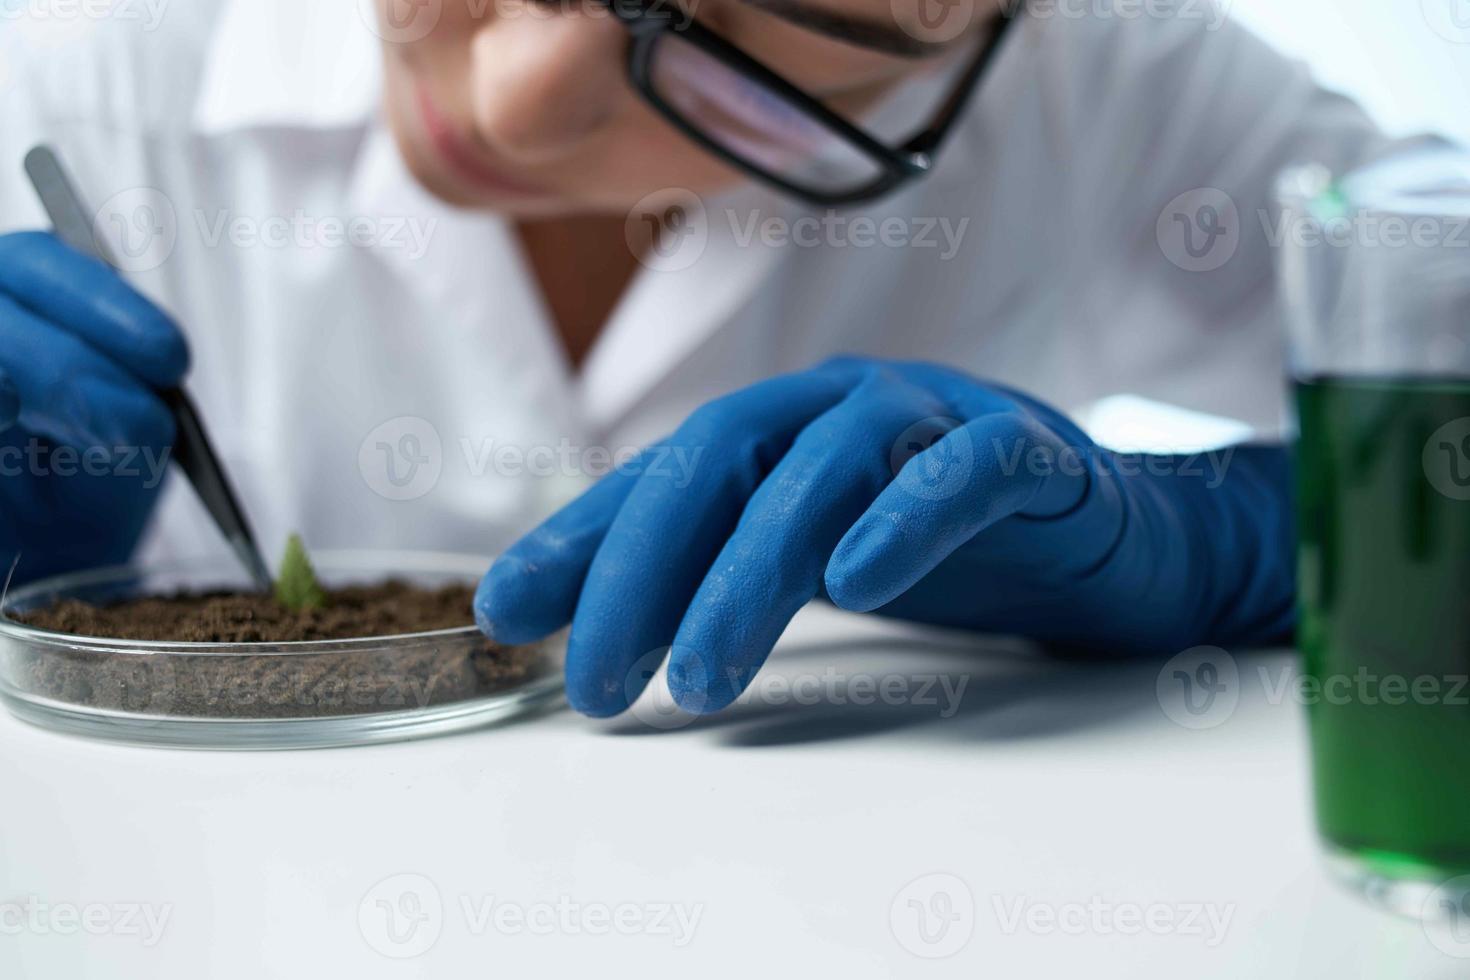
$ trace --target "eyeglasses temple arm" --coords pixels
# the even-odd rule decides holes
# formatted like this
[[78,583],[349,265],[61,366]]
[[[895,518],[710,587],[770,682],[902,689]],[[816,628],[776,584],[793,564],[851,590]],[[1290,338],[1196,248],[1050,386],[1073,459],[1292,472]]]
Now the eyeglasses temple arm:
[[985,41],[927,127],[915,136],[904,146],[903,151],[914,156],[931,157],[942,143],[958,118],[962,115],[978,88],[978,81],[990,63],[1013,22],[1020,17],[1024,9],[1024,0],[1003,0],[1001,7],[1001,22]]

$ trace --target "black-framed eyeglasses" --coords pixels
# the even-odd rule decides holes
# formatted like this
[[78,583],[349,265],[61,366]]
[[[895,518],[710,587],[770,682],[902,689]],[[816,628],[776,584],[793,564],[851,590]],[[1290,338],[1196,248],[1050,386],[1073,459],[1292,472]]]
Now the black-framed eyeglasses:
[[1011,17],[1007,14],[965,68],[926,125],[896,148],[884,144],[716,33],[677,12],[667,0],[599,0],[630,32],[626,66],[633,87],[676,128],[714,155],[754,177],[813,205],[834,206],[871,201],[929,172],[939,148],[963,112]]

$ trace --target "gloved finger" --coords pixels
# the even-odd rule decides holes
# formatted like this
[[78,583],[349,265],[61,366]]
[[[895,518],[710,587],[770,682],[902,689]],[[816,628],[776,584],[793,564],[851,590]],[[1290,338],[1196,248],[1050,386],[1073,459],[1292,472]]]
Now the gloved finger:
[[187,370],[189,357],[185,339],[170,318],[123,280],[109,265],[73,250],[48,232],[24,232],[0,236],[0,291],[36,315],[74,334],[139,378],[156,387],[175,387]]
[[591,561],[613,520],[645,467],[648,450],[631,464],[603,477],[598,483],[510,547],[492,564],[477,589],[474,606],[478,626],[494,641],[513,645],[536,642],[570,623]]
[[33,433],[79,449],[164,446],[172,443],[174,428],[168,409],[150,388],[75,335],[31,313],[0,294],[0,370],[8,376],[16,392],[19,423]]
[[535,642],[570,623],[595,553],[632,488],[644,473],[665,468],[677,450],[667,443],[649,448],[519,540],[495,562],[480,583],[474,605],[479,627],[498,642],[517,644]]
[[16,422],[19,411],[19,398],[17,390],[4,371],[0,369],[0,432],[4,432]]
[[1055,409],[1025,393],[994,382],[977,383],[976,379],[957,370],[936,364],[924,362],[906,362],[894,366],[906,378],[936,393],[956,408],[963,419],[971,420],[998,413],[1015,412],[1032,417],[1061,438],[1067,445],[1077,447],[1091,446],[1091,441],[1076,423]]
[[[899,597],[959,548],[999,521],[1017,514],[1048,518],[1065,512],[1081,500],[1089,483],[1083,458],[1056,434],[1026,414],[1008,411],[981,417],[948,433],[930,448],[909,460],[897,477],[849,529],[834,550],[825,573],[826,592],[835,604],[854,611],[871,611]],[[1035,546],[1021,528],[1013,545],[1023,549]]]
[[824,569],[836,543],[893,478],[891,457],[895,440],[922,420],[944,414],[951,409],[930,393],[885,370],[870,376],[843,401],[809,425],[750,501],[736,528],[700,585],[680,625],[670,656],[667,683],[676,701],[689,712],[706,713],[719,710],[735,700],[753,678],[793,616],[819,593]]
[[568,700],[576,710],[599,718],[621,713],[637,698],[671,642],[695,592],[757,487],[806,425],[848,395],[864,369],[845,363],[772,379],[713,402],[696,412],[667,442],[671,452],[682,453],[687,466],[669,465],[644,472],[613,522],[592,563],[574,617],[566,664]]

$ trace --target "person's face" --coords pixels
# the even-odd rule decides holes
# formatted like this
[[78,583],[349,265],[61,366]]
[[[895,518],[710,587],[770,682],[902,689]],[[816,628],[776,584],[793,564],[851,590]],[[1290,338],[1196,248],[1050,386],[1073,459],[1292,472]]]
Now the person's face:
[[[385,40],[385,109],[404,158],[417,179],[433,194],[458,206],[492,209],[517,217],[626,211],[646,196],[671,187],[711,193],[741,179],[741,175],[683,136],[643,101],[625,78],[626,31],[605,7],[574,0],[377,0],[381,31]],[[978,10],[993,11],[1000,0],[683,0],[695,18],[850,119],[858,115],[900,81],[935,64],[956,48],[971,48],[984,25]],[[922,4],[948,4],[948,16],[964,16],[965,29],[943,44],[925,32]],[[432,16],[432,30],[416,19]]]

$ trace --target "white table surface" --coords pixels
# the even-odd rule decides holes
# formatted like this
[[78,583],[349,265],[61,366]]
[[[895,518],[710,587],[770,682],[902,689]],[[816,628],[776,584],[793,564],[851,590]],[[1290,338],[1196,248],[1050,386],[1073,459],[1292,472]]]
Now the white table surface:
[[[819,968],[824,976],[869,977],[1445,978],[1470,976],[1470,962],[1439,950],[1419,924],[1378,913],[1325,877],[1311,831],[1302,708],[1270,692],[1294,663],[1287,653],[1239,656],[1238,705],[1222,699],[1207,729],[1172,722],[1157,692],[1158,665],[1088,666],[1034,662],[997,646],[814,609],[797,619],[752,698],[722,715],[663,732],[635,718],[594,724],[563,710],[534,720],[447,738],[355,749],[285,753],[199,753],[123,747],[50,734],[4,716],[0,724],[0,902],[30,907],[0,918],[0,978],[153,978],[610,976],[765,977]],[[927,681],[968,682],[951,716],[916,695]],[[803,702],[817,689],[837,693],[822,703],[800,703],[773,678],[807,678]],[[93,916],[91,929],[37,916],[37,903]],[[853,705],[885,677],[895,677],[880,704]],[[931,911],[926,945],[911,900]]]

